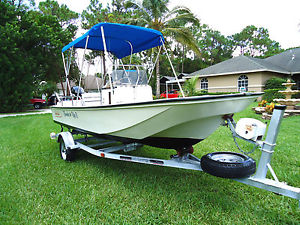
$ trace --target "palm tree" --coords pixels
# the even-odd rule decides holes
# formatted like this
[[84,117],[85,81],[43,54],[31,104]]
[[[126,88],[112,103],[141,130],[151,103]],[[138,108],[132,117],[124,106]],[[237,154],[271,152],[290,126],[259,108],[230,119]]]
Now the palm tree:
[[[131,24],[138,25],[150,28],[160,31],[164,36],[168,40],[174,40],[188,47],[198,55],[200,55],[200,52],[195,40],[189,28],[185,27],[187,24],[198,25],[199,21],[187,7],[181,6],[177,6],[170,11],[167,6],[170,0],[145,0],[141,3],[134,1],[129,0],[125,4],[127,9],[131,8],[137,11],[137,16],[126,20],[127,23]],[[160,83],[159,64],[159,60],[157,60],[156,69],[156,97],[159,97],[160,93]]]
[[193,96],[198,95],[199,92],[197,92],[196,87],[198,78],[197,77],[193,77],[185,81],[185,83],[183,87],[183,89],[185,93],[186,96]]

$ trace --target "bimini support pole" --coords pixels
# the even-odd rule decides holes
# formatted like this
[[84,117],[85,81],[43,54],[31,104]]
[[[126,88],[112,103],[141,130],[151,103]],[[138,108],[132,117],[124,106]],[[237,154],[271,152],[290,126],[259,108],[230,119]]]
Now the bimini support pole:
[[[107,49],[105,37],[104,30],[103,26],[101,26],[101,32],[103,44],[104,50],[104,55],[107,55]],[[112,82],[111,80],[111,76],[109,73],[109,82],[111,91],[111,95],[113,92]],[[105,57],[102,59],[105,60]],[[104,75],[105,77],[105,74]]]
[[262,148],[261,147],[262,152],[257,170],[255,177],[261,179],[266,177],[268,169],[270,165],[271,158],[274,151],[275,150],[273,150],[276,144],[276,140],[278,135],[281,122],[286,106],[275,106],[275,107],[271,120],[268,130],[266,139],[263,143]]
[[71,87],[69,79],[70,69],[71,64],[71,60],[73,52],[74,47],[72,47],[70,51],[70,53],[67,66],[67,76],[66,78],[67,92],[68,90],[71,97]]
[[[86,41],[84,50],[82,62],[81,67],[81,72],[80,76],[79,85],[77,96],[77,100],[79,99],[79,95],[81,87],[81,83],[83,72],[82,73],[83,69],[84,62],[85,56],[85,54],[87,47],[89,39],[89,35],[88,34]],[[76,104],[77,106],[77,102],[76,100]]]
[[[64,59],[64,54],[62,51],[62,56],[64,69],[66,78],[66,86],[68,87],[68,73],[66,68],[65,57]],[[67,89],[66,91],[68,91],[68,88]],[[63,86],[63,83],[62,84]]]
[[148,84],[151,78],[156,64],[160,54],[161,50],[161,46],[159,46],[159,50],[155,60],[155,62],[152,67],[151,70],[151,72],[149,72],[149,77],[147,82]]
[[176,74],[175,70],[171,61],[169,55],[165,46],[164,43],[162,44],[164,49],[166,53],[170,64],[175,77],[178,85],[182,94],[183,97],[185,97],[185,96],[180,83]]
[[69,72],[68,74],[67,66],[65,60],[64,54],[62,51],[62,56],[64,68],[66,79],[66,85],[67,87],[66,94],[68,90],[68,78]]
[[[133,47],[131,43],[132,42],[126,41],[130,46],[131,52],[130,56],[130,60],[129,65],[131,66],[132,57],[133,51]],[[129,69],[130,69],[130,68],[129,67]]]
[[66,94],[68,94],[68,90],[69,90],[69,94],[71,94],[71,89],[69,81],[69,77],[68,79],[69,75],[71,62],[71,59],[73,51],[73,46],[70,51],[69,59],[68,60],[67,65],[65,61],[64,53],[62,51],[62,56],[64,68],[66,79]]

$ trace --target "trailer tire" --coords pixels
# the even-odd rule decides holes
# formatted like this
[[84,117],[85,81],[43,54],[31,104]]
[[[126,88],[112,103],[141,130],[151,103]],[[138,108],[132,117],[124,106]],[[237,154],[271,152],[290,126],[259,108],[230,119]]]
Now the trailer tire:
[[35,109],[39,109],[42,108],[42,104],[40,103],[34,103],[34,107]]
[[75,158],[75,150],[71,149],[67,147],[66,146],[64,141],[62,137],[59,137],[59,149],[61,158],[66,161],[70,161],[69,162],[74,160]]
[[256,169],[256,162],[251,158],[245,155],[240,153],[230,152],[215,152],[204,155],[201,159],[201,166],[204,171],[210,174],[218,177],[227,178],[242,178],[247,177],[255,173]]

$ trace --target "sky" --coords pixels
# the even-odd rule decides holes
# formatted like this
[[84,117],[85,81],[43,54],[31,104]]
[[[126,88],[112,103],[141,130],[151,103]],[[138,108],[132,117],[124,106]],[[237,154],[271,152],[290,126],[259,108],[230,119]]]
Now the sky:
[[[194,14],[199,18],[201,23],[208,24],[212,29],[220,31],[223,35],[228,36],[242,31],[242,29],[249,25],[254,25],[257,27],[263,27],[268,29],[271,39],[280,43],[281,47],[285,49],[300,46],[300,0],[170,0],[169,8],[179,5],[185,6],[191,9]],[[60,4],[64,3],[72,10],[81,13],[89,4],[89,0],[57,0]],[[110,0],[99,0],[105,4]],[[41,0],[36,0],[37,4]]]

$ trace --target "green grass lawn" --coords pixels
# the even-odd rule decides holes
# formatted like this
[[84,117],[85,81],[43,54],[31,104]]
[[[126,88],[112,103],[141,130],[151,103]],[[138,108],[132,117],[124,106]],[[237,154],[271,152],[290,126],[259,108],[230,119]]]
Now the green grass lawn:
[[[300,224],[300,212],[297,200],[275,194],[231,180],[214,177],[202,172],[132,163],[99,158],[84,152],[79,152],[76,161],[69,163],[62,160],[59,155],[58,144],[49,138],[50,132],[59,132],[61,128],[53,122],[50,114],[46,115],[30,115],[13,118],[0,118],[0,224],[161,224]],[[300,187],[300,116],[284,118],[271,164],[279,179],[293,186]],[[195,146],[195,155],[199,157],[209,152],[220,151],[237,151],[228,128],[220,127],[213,135]],[[130,153],[143,156],[168,159],[176,151],[159,149],[145,146],[141,150]],[[260,118],[249,109],[236,115],[236,119],[242,117]],[[257,160],[260,152],[256,150],[252,157]],[[246,148],[251,149],[250,144],[241,144]]]
[[39,112],[39,110],[30,110],[28,111],[19,112],[9,113],[0,113],[0,115],[4,115],[15,114],[21,114],[28,113]]

